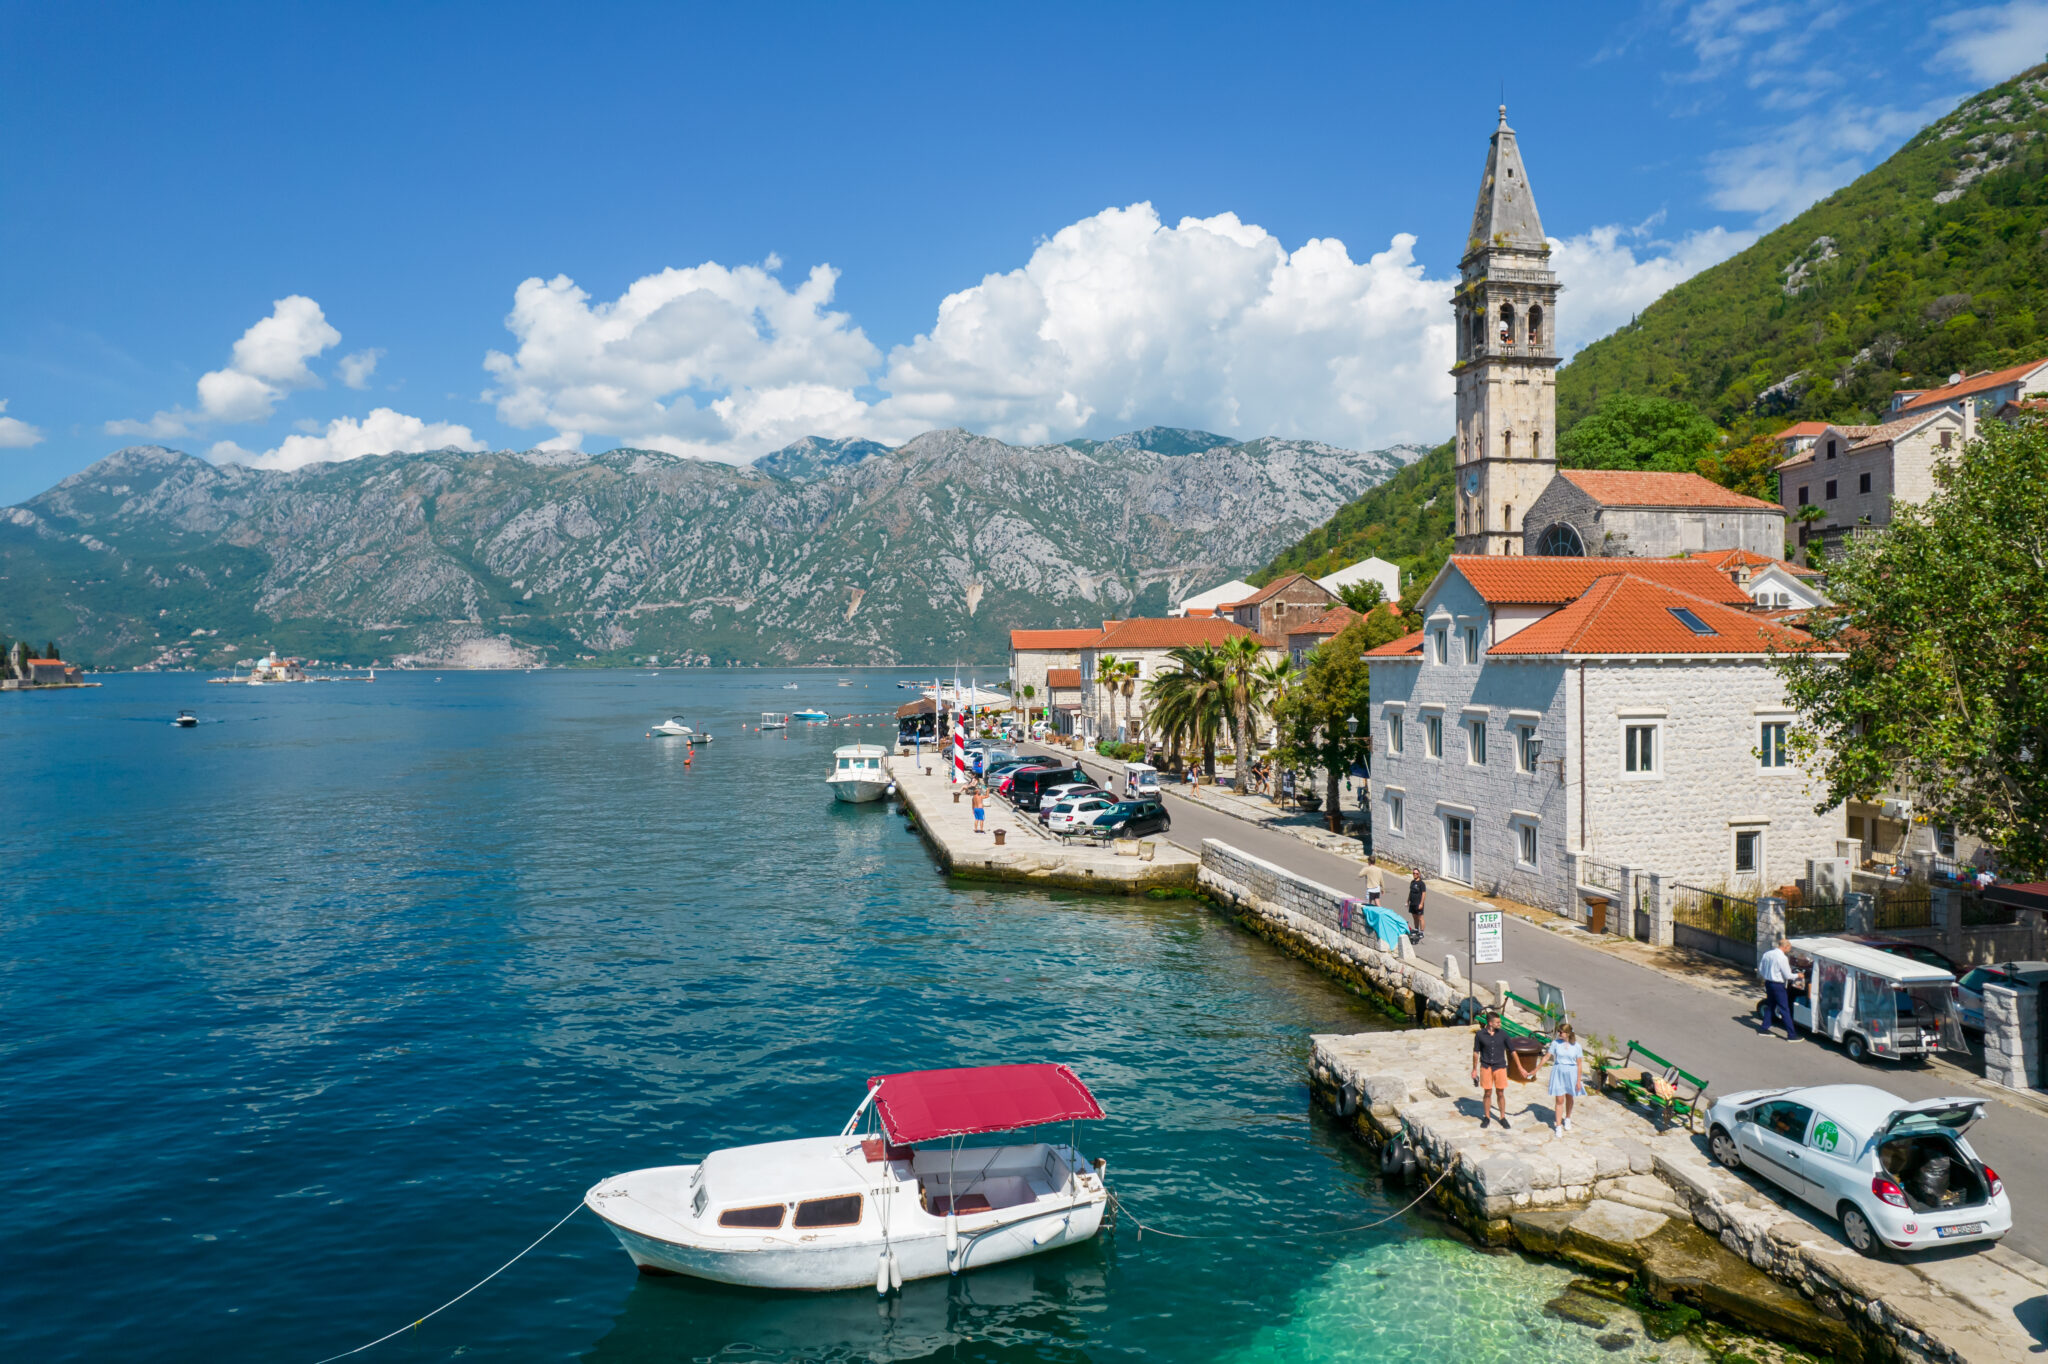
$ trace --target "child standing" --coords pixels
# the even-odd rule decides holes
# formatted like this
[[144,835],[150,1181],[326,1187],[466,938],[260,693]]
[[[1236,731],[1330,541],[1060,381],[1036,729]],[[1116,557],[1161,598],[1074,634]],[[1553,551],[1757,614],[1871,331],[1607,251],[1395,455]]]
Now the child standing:
[[975,823],[975,832],[979,833],[984,832],[985,805],[982,783],[977,780],[972,784],[971,791],[972,810]]

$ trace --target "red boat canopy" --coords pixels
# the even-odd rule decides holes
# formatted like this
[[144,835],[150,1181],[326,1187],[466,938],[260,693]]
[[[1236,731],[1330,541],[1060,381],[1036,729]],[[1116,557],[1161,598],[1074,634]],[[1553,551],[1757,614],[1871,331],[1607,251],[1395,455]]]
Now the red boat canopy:
[[1067,1066],[1060,1064],[1025,1064],[908,1072],[869,1079],[882,1126],[891,1141],[903,1145],[944,1137],[1004,1131],[1067,1119],[1101,1119],[1104,1113],[1090,1092]]

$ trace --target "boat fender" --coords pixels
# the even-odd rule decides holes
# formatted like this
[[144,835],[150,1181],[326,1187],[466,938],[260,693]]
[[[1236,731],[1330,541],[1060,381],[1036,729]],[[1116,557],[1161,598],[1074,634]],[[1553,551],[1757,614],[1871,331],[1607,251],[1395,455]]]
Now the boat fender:
[[945,1246],[949,1273],[958,1273],[954,1261],[959,1245],[957,1214],[949,1208],[946,1221]]
[[878,1296],[886,1297],[890,1289],[889,1257],[886,1251],[878,1255],[878,1264],[875,1285]]
[[892,1249],[888,1254],[890,1282],[893,1290],[900,1292],[903,1285],[903,1278],[898,1258]]
[[1042,1246],[1064,1234],[1068,1227],[1068,1218],[1064,1217],[1049,1225],[1035,1235],[1032,1242],[1033,1246]]

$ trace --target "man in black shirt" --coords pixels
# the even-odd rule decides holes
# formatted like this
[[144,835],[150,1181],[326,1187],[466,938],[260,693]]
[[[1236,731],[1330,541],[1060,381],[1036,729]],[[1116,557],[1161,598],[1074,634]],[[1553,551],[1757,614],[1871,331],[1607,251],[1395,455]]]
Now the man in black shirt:
[[1491,1125],[1493,1104],[1498,1103],[1500,1125],[1505,1129],[1510,1128],[1505,1105],[1505,1091],[1508,1075],[1507,1036],[1501,1027],[1499,1014],[1488,1011],[1483,1025],[1474,1038],[1472,1072],[1474,1082],[1482,1089],[1482,1129]]
[[1419,944],[1424,939],[1424,900],[1427,888],[1423,873],[1418,868],[1413,874],[1408,894],[1408,911],[1413,923],[1413,941]]

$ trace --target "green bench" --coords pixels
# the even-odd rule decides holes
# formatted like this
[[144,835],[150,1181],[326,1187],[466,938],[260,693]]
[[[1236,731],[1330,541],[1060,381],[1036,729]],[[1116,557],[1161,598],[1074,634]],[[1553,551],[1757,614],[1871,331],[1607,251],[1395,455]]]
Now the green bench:
[[[1662,1057],[1638,1041],[1630,1040],[1619,1068],[1610,1068],[1608,1083],[1661,1114],[1667,1124],[1675,1117],[1683,1116],[1688,1131],[1694,1130],[1696,1121],[1704,1117],[1706,1106],[1704,1096],[1710,1084]],[[1642,1071],[1655,1074],[1670,1085],[1674,1092],[1668,1096],[1661,1095],[1639,1075],[1630,1075],[1635,1056],[1641,1056],[1648,1064]],[[1683,1091],[1686,1086],[1690,1087],[1690,1095]]]

